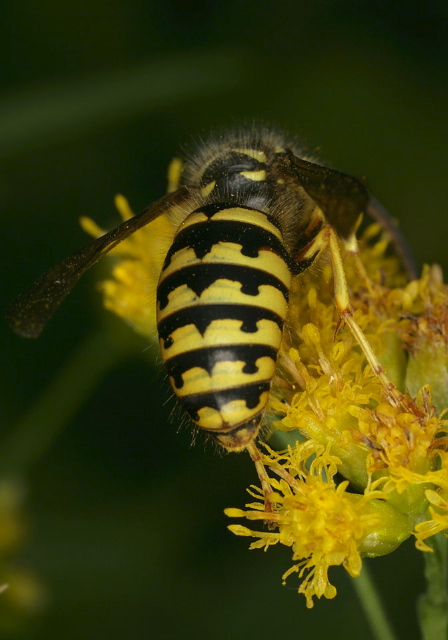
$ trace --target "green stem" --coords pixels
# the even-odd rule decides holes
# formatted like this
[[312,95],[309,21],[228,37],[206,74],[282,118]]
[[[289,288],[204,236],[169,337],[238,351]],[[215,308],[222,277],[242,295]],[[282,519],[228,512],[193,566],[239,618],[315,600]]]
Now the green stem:
[[127,342],[112,339],[109,332],[103,328],[85,339],[65,363],[55,377],[33,405],[11,430],[4,440],[0,448],[0,468],[4,474],[9,472],[18,475],[26,474],[35,463],[44,455],[60,432],[108,371],[114,367],[122,358],[132,353]]
[[427,592],[420,597],[418,604],[419,621],[422,631],[423,640],[447,640],[448,622],[448,597],[447,580],[448,558],[448,540],[441,533],[425,541],[434,551],[424,553],[425,569],[425,574],[427,585]]
[[376,640],[396,640],[395,634],[389,622],[382,602],[379,597],[366,561],[364,560],[360,576],[353,579],[352,583],[357,594],[360,600],[369,623],[373,635]]

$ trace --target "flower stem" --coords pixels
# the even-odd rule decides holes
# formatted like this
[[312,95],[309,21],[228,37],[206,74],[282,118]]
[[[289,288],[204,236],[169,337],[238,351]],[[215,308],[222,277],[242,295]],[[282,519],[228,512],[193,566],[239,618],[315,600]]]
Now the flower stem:
[[419,621],[422,631],[423,640],[446,640],[448,636],[448,597],[447,580],[448,558],[448,540],[441,533],[424,541],[433,549],[433,553],[428,552],[423,554],[425,563],[425,575],[427,583],[427,592],[420,597],[418,604]]
[[357,594],[360,600],[369,623],[373,635],[376,640],[396,640],[396,637],[387,617],[383,604],[380,599],[375,586],[367,563],[364,560],[361,573],[359,577],[352,579],[352,583]]
[[129,342],[113,339],[105,327],[88,336],[68,359],[35,403],[16,424],[4,439],[0,448],[0,467],[3,473],[11,473],[21,475],[28,473],[30,469],[47,451],[57,436],[76,412],[78,408],[103,378],[108,371],[127,355],[131,355],[132,351],[129,347]]

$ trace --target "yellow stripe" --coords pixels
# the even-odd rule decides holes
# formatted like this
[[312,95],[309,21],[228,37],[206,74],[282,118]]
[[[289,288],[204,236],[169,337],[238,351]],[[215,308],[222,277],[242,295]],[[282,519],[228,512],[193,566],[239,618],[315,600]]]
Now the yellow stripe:
[[283,243],[284,241],[280,230],[273,224],[269,220],[265,214],[259,211],[251,209],[245,209],[239,207],[223,209],[215,214],[213,215],[213,221],[223,220],[228,221],[234,221],[243,222],[257,226],[271,233]]
[[203,222],[207,222],[208,218],[205,214],[200,211],[196,211],[188,215],[179,227],[176,235],[181,231],[186,228],[198,223]]
[[200,298],[186,285],[179,287],[168,295],[168,305],[162,310],[158,310],[158,322],[172,313],[189,306],[218,303],[219,304],[244,304],[274,310],[283,320],[286,316],[288,304],[283,295],[279,290],[272,286],[268,285],[261,285],[257,296],[246,295],[241,292],[241,284],[236,282],[223,279],[216,281],[203,292]]
[[267,157],[265,153],[265,152],[256,149],[234,148],[233,147],[232,151],[237,153],[241,153],[255,159],[261,163],[266,163],[267,161]]
[[212,181],[200,189],[200,193],[203,198],[206,198],[216,186],[216,181]]
[[259,370],[252,374],[243,373],[242,370],[246,363],[242,361],[238,361],[220,362],[216,364],[210,377],[207,371],[199,367],[195,367],[182,374],[184,385],[180,388],[176,390],[176,395],[181,398],[185,396],[227,389],[265,380],[270,379],[274,376],[275,370],[275,362],[269,357],[261,357],[255,362]]
[[200,427],[211,431],[220,430],[226,427],[229,431],[235,426],[250,419],[252,417],[265,408],[269,395],[267,391],[260,395],[260,401],[257,407],[253,409],[248,409],[244,400],[239,400],[233,401],[223,406],[220,412],[208,407],[202,408],[198,410],[199,419],[196,423]]
[[249,333],[241,331],[242,320],[235,320],[223,319],[211,321],[203,337],[194,324],[186,325],[174,331],[171,335],[173,342],[169,348],[164,348],[163,340],[160,340],[161,353],[164,360],[195,349],[214,346],[222,346],[238,344],[245,345],[268,345],[278,350],[281,343],[282,333],[276,323],[266,319],[260,320],[257,324],[257,332]]
[[[244,209],[240,207],[234,207],[221,210],[213,215],[212,221],[216,221],[220,220],[244,222],[255,225],[270,232],[283,243],[283,238],[279,229],[269,221],[265,214],[256,210],[248,209]],[[179,229],[178,233],[183,230],[195,224],[202,222],[206,222],[210,219],[204,213],[198,211],[189,215],[183,222]]]
[[266,180],[267,174],[265,170],[260,170],[256,171],[241,171],[240,174],[241,175],[247,179],[250,180],[258,182],[258,181],[262,181]]
[[221,242],[212,246],[211,251],[208,253],[199,261],[195,254],[194,250],[190,248],[184,248],[177,252],[173,255],[170,262],[162,274],[159,285],[172,273],[192,264],[199,263],[214,263],[231,264],[252,267],[274,275],[289,289],[291,280],[291,275],[288,267],[282,258],[270,250],[263,249],[259,251],[259,255],[255,258],[241,254],[241,244],[226,242]]

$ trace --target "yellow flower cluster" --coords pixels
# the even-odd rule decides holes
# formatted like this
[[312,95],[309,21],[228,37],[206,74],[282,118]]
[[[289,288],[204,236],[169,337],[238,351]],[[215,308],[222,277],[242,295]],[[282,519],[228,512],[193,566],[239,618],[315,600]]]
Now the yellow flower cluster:
[[383,526],[383,519],[375,504],[384,494],[379,491],[372,491],[363,496],[347,492],[348,481],[336,483],[335,476],[341,461],[330,453],[331,446],[324,447],[310,440],[288,447],[287,451],[279,454],[266,447],[268,453],[266,459],[271,469],[280,476],[280,481],[272,477],[271,482],[274,492],[270,497],[275,507],[273,512],[264,512],[264,494],[251,493],[261,501],[247,506],[250,510],[226,509],[228,517],[245,517],[250,520],[264,520],[279,530],[258,532],[239,525],[232,525],[228,528],[237,535],[258,537],[257,541],[251,544],[251,548],[265,548],[278,543],[292,548],[292,556],[295,563],[283,576],[284,582],[293,572],[303,579],[298,590],[305,595],[308,608],[313,606],[313,596],[332,598],[336,595],[336,588],[328,581],[328,567],[342,564],[351,576],[358,576],[361,569],[360,543]]
[[[265,548],[278,543],[292,548],[293,565],[282,578],[296,572],[301,582],[299,588],[311,608],[314,596],[332,598],[337,592],[328,577],[329,566],[341,565],[353,576],[359,575],[363,556],[373,557],[389,553],[413,534],[421,551],[431,550],[424,541],[435,533],[448,531],[448,482],[447,425],[443,418],[443,409],[448,406],[447,338],[448,328],[448,290],[437,267],[425,267],[421,279],[407,283],[396,258],[386,256],[387,240],[374,224],[363,234],[360,259],[348,253],[343,258],[355,318],[390,378],[404,394],[405,402],[393,403],[367,363],[363,352],[348,328],[340,325],[334,305],[332,269],[322,257],[294,282],[290,300],[290,312],[265,421],[277,450],[264,446],[263,463],[269,473],[271,511],[266,509],[264,492],[254,487],[249,492],[258,501],[248,504],[246,510],[226,509],[226,515],[264,521],[269,530],[255,531],[236,524],[229,527],[234,534],[257,538],[250,548]],[[160,268],[174,231],[169,221],[163,216],[132,235],[111,253],[118,258],[113,268],[112,278],[101,284],[106,307],[127,321],[139,333],[152,337],[155,325],[155,291]],[[81,222],[87,231],[96,237],[103,232],[90,220]],[[132,215],[123,198],[116,202],[124,219]]]
[[[126,321],[137,333],[154,340],[156,335],[156,288],[163,261],[171,243],[175,231],[172,222],[163,214],[130,236],[111,250],[109,256],[117,258],[112,269],[112,279],[108,279],[100,283],[99,287],[103,294],[104,307]],[[80,221],[82,228],[96,239],[106,232],[88,217],[82,217]],[[126,199],[118,194],[114,202],[124,222],[134,215]]]
[[[299,587],[311,608],[313,596],[335,597],[336,592],[328,579],[328,567],[340,564],[354,577],[360,573],[362,556],[374,557],[391,552],[412,534],[416,537],[419,550],[431,551],[423,540],[441,531],[448,531],[448,484],[447,423],[433,404],[431,386],[436,384],[440,409],[448,405],[448,390],[439,381],[445,377],[448,360],[444,337],[448,292],[437,267],[425,268],[421,280],[406,285],[396,260],[384,257],[385,241],[368,244],[379,230],[373,225],[365,234],[361,256],[368,277],[361,277],[350,255],[345,255],[345,265],[355,318],[389,374],[403,391],[408,387],[408,370],[412,372],[413,388],[419,383],[415,400],[408,395],[405,406],[392,404],[380,381],[366,364],[364,355],[347,327],[339,328],[334,308],[331,275],[328,265],[316,264],[297,281],[291,303],[291,316],[279,362],[268,416],[274,443],[296,442],[279,455],[269,448],[263,457],[263,464],[282,480],[272,479],[274,513],[265,512],[263,502],[247,505],[248,511],[227,509],[228,516],[263,520],[276,531],[253,531],[244,527],[231,525],[234,534],[259,538],[250,548],[265,548],[278,542],[292,548],[294,565],[283,577],[296,571],[302,581]],[[440,367],[433,374],[423,365],[417,373],[417,362],[434,344],[438,350]],[[336,471],[346,479],[336,484]]]

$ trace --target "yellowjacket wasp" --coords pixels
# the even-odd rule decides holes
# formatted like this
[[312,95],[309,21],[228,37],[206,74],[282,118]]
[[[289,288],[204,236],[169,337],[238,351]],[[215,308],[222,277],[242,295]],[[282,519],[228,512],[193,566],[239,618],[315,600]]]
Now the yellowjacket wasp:
[[90,243],[47,272],[16,300],[8,315],[9,325],[24,337],[37,337],[62,301],[85,271],[124,239],[162,214],[175,217],[177,231],[162,268],[157,289],[157,320],[161,351],[173,389],[187,413],[198,427],[213,435],[222,446],[231,451],[248,450],[256,465],[266,496],[271,491],[255,441],[267,403],[287,313],[291,278],[301,273],[324,251],[329,250],[333,267],[336,305],[341,320],[347,323],[364,352],[368,362],[395,402],[405,402],[404,397],[388,378],[357,323],[353,319],[338,241],[357,254],[355,231],[361,215],[368,212],[388,230],[410,276],[415,275],[412,257],[402,237],[386,212],[358,179],[303,158],[286,136],[266,129],[253,128],[216,137],[185,162],[174,161],[170,170],[170,193],[106,234]]

